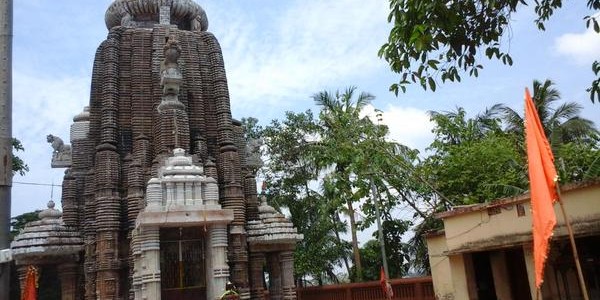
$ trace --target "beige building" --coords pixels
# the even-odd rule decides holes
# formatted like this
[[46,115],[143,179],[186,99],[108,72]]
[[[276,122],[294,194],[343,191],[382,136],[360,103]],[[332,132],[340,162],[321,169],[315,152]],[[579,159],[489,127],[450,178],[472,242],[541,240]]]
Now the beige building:
[[[497,200],[490,203],[462,206],[437,215],[444,222],[444,229],[426,236],[435,293],[438,299],[478,299],[482,300],[535,299],[535,292],[532,249],[531,210],[529,194],[525,194],[517,197]],[[600,299],[600,181],[562,186],[562,198],[575,233],[578,250],[590,299]],[[558,202],[555,206],[557,221],[546,266],[542,295],[542,299],[582,299],[566,228]]]

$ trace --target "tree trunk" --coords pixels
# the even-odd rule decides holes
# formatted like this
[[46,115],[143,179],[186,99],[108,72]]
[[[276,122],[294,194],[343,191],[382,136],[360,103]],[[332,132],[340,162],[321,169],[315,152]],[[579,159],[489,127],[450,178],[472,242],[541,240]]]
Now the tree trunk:
[[[338,212],[332,214],[332,217],[334,225],[334,232],[336,236],[339,245],[340,244],[341,246],[342,242],[341,238],[337,229],[337,225],[335,224],[340,224],[341,222]],[[346,256],[344,256],[343,259],[343,261],[347,271],[347,273],[350,277],[351,271],[348,260]]]
[[350,218],[350,223],[352,239],[352,244],[354,256],[354,260],[356,272],[355,282],[362,282],[362,266],[361,262],[359,249],[358,244],[356,228],[356,224],[354,216],[354,211],[352,201],[347,201],[349,220]]

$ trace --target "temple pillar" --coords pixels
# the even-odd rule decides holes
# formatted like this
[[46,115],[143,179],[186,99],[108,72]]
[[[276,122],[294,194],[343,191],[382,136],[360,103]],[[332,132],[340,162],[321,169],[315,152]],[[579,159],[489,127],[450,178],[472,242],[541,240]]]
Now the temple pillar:
[[26,276],[28,271],[28,266],[26,265],[18,265],[17,268],[18,277],[20,286],[21,295],[22,297],[23,290],[24,292]]
[[258,220],[259,218],[258,205],[259,207],[259,201],[257,193],[257,189],[255,172],[249,172],[245,177],[245,197],[247,200],[247,220]]
[[495,289],[497,298],[500,299],[512,300],[512,296],[511,285],[506,283],[510,282],[509,277],[510,276],[508,271],[506,257],[506,253],[503,251],[495,251],[490,253],[490,261],[492,272]]
[[141,249],[141,253],[140,257],[136,263],[135,270],[137,274],[135,281],[141,283],[141,298],[137,298],[135,299],[154,300],[161,300],[160,250],[159,229],[158,227],[145,227],[140,229],[140,233],[139,237]]
[[96,288],[97,268],[95,252],[96,252],[96,226],[95,222],[96,210],[96,201],[94,196],[95,190],[95,174],[93,170],[89,170],[86,176],[84,188],[84,222],[85,226],[83,226],[84,252],[83,264],[84,266],[84,285],[85,295],[84,299],[88,300],[92,300],[96,299]]
[[211,300],[218,299],[224,291],[229,275],[229,267],[227,263],[227,248],[228,244],[227,237],[227,226],[224,224],[212,225],[210,229],[209,250],[209,255],[210,259],[207,264],[207,299]]
[[230,242],[228,255],[231,268],[231,280],[236,286],[241,299],[243,300],[250,299],[250,294],[248,270],[248,257],[246,233],[243,227],[239,226],[231,226],[229,238]]
[[270,300],[283,300],[282,289],[282,273],[280,259],[280,255],[277,253],[272,253],[268,255],[268,259],[269,279],[269,288]]
[[266,263],[266,257],[264,253],[260,252],[250,252],[250,272],[251,298],[249,299],[256,300],[264,300],[264,278],[263,269]]
[[281,267],[281,276],[282,294],[282,299],[287,300],[296,300],[296,293],[294,277],[294,257],[292,251],[283,251],[279,256]]
[[[523,246],[523,250],[526,268],[529,282],[530,292],[532,299],[536,299],[536,295],[537,291],[535,283],[535,269],[533,255],[533,244],[527,244]],[[540,299],[543,299],[543,294],[540,290]]]
[[61,286],[61,300],[77,300],[77,281],[78,265],[75,263],[66,263],[58,266],[58,273]]

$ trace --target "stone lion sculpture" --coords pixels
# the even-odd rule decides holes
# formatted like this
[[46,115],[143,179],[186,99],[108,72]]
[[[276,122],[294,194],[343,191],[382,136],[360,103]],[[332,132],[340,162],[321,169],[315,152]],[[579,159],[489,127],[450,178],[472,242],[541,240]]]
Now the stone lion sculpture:
[[61,153],[70,152],[71,150],[71,146],[69,145],[64,144],[63,140],[59,137],[55,136],[51,134],[47,134],[47,142],[51,144],[51,146],[53,149],[53,153]]
[[61,138],[50,134],[47,137],[47,142],[50,143],[53,150],[51,165],[52,168],[61,168],[70,167],[72,158],[71,157],[71,145],[65,144]]
[[262,167],[263,163],[261,156],[261,149],[260,149],[264,142],[261,138],[257,138],[253,139],[249,139],[247,142],[245,151],[246,156],[247,166],[256,169]]

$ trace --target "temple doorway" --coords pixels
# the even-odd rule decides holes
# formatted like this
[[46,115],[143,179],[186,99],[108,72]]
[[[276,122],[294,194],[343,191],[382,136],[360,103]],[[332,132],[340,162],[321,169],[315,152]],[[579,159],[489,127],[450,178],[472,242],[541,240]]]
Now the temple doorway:
[[206,272],[205,239],[204,233],[199,227],[187,227],[183,228],[160,228],[160,259],[161,281],[161,299],[166,300],[202,300],[206,299]]

